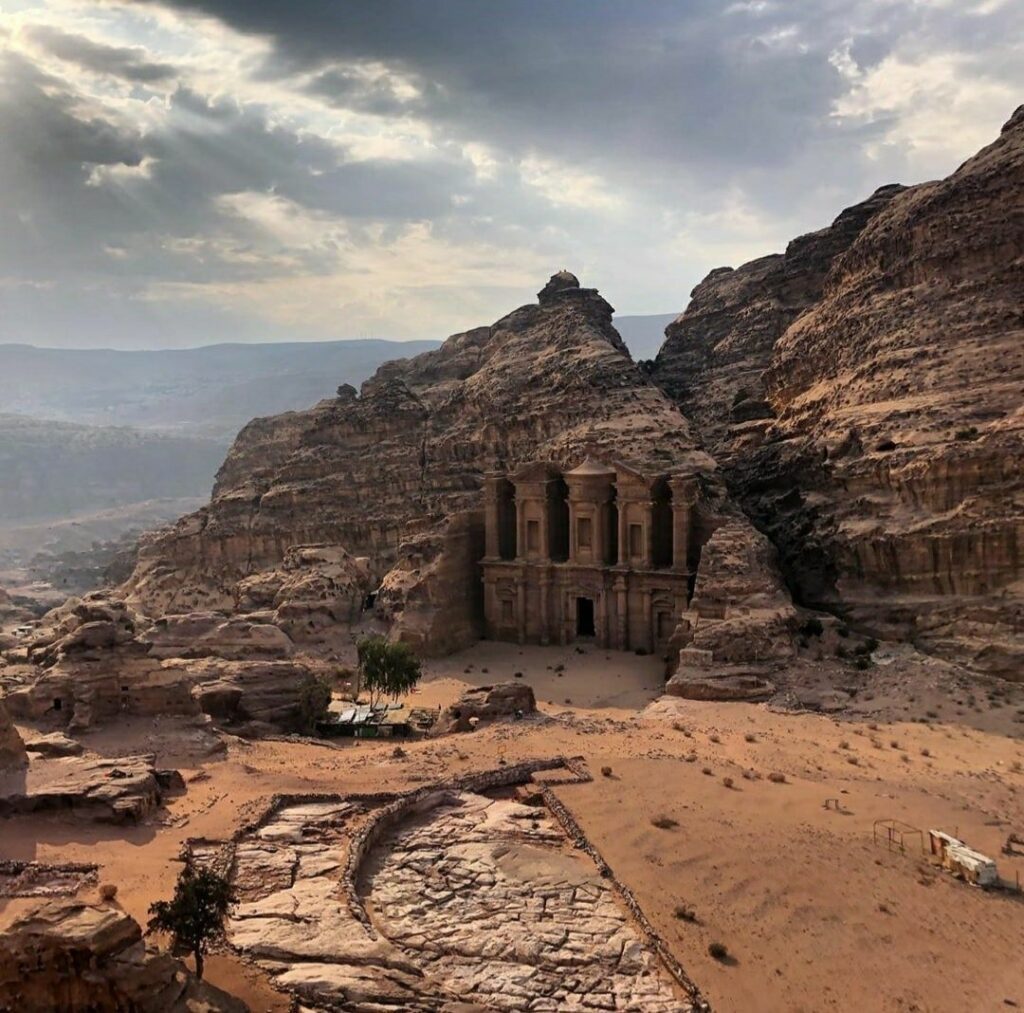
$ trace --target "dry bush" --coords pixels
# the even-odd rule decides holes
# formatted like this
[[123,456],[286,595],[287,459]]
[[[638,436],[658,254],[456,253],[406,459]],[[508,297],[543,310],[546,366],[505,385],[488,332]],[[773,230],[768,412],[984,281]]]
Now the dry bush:
[[768,774],[767,778],[770,782],[780,784],[787,783],[785,773],[774,771]]
[[674,915],[677,919],[688,922],[693,923],[697,922],[697,917],[695,911],[690,907],[684,904],[679,904],[674,909]]
[[606,778],[610,778],[613,772],[611,766],[601,766],[601,774]]
[[727,776],[723,778],[722,783],[727,789],[732,789],[734,786],[734,782],[733,777]]
[[754,733],[746,733],[744,737],[747,743],[756,743],[757,739]]
[[718,941],[714,941],[708,945],[708,954],[714,959],[721,962],[727,960],[729,956],[729,952],[726,945]]
[[651,819],[651,824],[659,829],[668,830],[678,827],[678,821],[666,815],[661,815]]
[[708,776],[712,776],[713,772],[712,768],[706,766],[702,768],[702,774]]

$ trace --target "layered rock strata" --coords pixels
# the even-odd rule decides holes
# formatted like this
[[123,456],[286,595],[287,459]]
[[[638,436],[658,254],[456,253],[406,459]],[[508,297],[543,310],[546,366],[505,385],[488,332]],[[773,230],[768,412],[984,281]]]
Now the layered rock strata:
[[747,512],[776,545],[787,580],[803,603],[830,609],[875,635],[912,638],[919,647],[1006,677],[1020,678],[1024,672],[1024,323],[1021,276],[1024,259],[1024,106],[1007,123],[998,139],[943,180],[903,189],[889,186],[839,217],[832,227],[793,242],[784,255],[713,273],[696,289],[689,309],[671,327],[653,370],[656,380],[676,397],[725,471],[729,486]]
[[[612,308],[595,290],[582,288],[572,275],[561,271],[540,291],[537,304],[525,305],[493,324],[450,337],[440,349],[383,365],[357,395],[350,387],[307,411],[254,421],[240,433],[220,472],[210,505],[143,544],[127,591],[135,605],[152,615],[208,609],[276,608],[278,625],[287,600],[298,600],[289,633],[297,640],[317,635],[319,622],[309,620],[311,601],[321,595],[334,626],[358,610],[349,607],[364,585],[372,594],[376,616],[425,653],[442,653],[467,644],[480,635],[481,598],[478,562],[483,557],[482,488],[484,474],[539,460],[567,468],[590,456],[622,461],[648,473],[676,472],[700,476],[701,498],[695,508],[696,542],[702,545],[723,517],[732,513],[710,457],[695,446],[685,417],[633,362],[611,322]],[[310,594],[287,591],[281,577],[302,547],[317,544],[321,558],[308,561]],[[320,580],[332,548],[353,567],[326,583]],[[361,586],[353,574],[358,570],[369,583]]]

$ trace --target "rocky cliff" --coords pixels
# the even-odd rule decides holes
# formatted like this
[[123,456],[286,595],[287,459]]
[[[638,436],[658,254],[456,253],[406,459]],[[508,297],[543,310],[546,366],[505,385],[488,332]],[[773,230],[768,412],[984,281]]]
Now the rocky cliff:
[[841,215],[831,227],[792,242],[784,254],[713,272],[695,289],[689,309],[670,327],[653,376],[682,406],[749,516],[776,544],[788,582],[803,602],[832,609],[877,634],[913,638],[918,645],[997,674],[1020,677],[1024,667],[1024,231],[1024,106],[1008,121],[999,138],[946,179],[908,188],[886,187]]
[[348,386],[308,411],[255,420],[240,433],[218,476],[211,504],[141,546],[138,565],[127,587],[134,602],[151,615],[205,608],[274,610],[275,622],[290,615],[290,635],[317,632],[315,618],[302,628],[315,599],[328,624],[353,620],[363,593],[376,590],[376,613],[425,650],[444,651],[466,644],[478,635],[479,559],[483,556],[482,485],[483,473],[541,459],[572,467],[589,454],[617,459],[645,469],[690,471],[703,476],[704,495],[698,519],[708,537],[721,511],[730,511],[712,459],[697,448],[684,415],[634,364],[612,323],[612,308],[595,290],[582,288],[570,273],[555,274],[534,303],[521,307],[494,324],[450,337],[440,349],[383,365],[358,393]]

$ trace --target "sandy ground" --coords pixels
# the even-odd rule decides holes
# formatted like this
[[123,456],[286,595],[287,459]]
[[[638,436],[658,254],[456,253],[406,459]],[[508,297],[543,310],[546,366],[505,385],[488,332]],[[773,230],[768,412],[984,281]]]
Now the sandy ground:
[[[276,791],[397,789],[506,761],[561,753],[584,756],[597,780],[557,789],[618,875],[629,886],[716,1009],[726,1011],[982,1011],[1024,1006],[1024,896],[987,892],[961,884],[912,853],[891,852],[872,841],[873,822],[893,816],[917,827],[949,830],[998,860],[1003,876],[1024,878],[1024,861],[999,854],[1009,831],[1024,832],[1024,742],[1015,716],[1023,701],[1002,693],[993,708],[982,691],[962,718],[948,700],[941,714],[934,693],[913,693],[914,700],[878,696],[878,713],[845,718],[773,712],[763,705],[696,703],[667,698],[644,710],[661,690],[659,664],[652,659],[591,649],[529,648],[484,643],[441,662],[431,662],[413,702],[427,707],[447,703],[468,685],[484,685],[524,673],[547,718],[491,726],[468,734],[403,744],[403,758],[386,742],[303,743],[229,741],[227,757],[201,760],[182,753],[175,721],[128,723],[93,733],[82,741],[98,752],[150,749],[194,779],[151,825],[125,830],[55,817],[23,817],[0,824],[0,857],[97,861],[102,881],[119,884],[119,901],[142,922],[152,900],[170,895],[178,868],[174,861],[187,837],[227,837],[248,809]],[[208,977],[260,1010],[285,1010],[289,1002],[271,990],[257,972],[226,955],[211,960]],[[710,941],[726,943],[732,959],[720,964],[706,954]],[[0,925],[31,902],[13,900],[0,909]],[[693,909],[696,922],[675,917],[680,904]],[[663,815],[678,823],[666,831],[651,822]],[[767,780],[769,772],[785,773],[785,785]],[[838,799],[840,811],[824,808],[825,799]]]

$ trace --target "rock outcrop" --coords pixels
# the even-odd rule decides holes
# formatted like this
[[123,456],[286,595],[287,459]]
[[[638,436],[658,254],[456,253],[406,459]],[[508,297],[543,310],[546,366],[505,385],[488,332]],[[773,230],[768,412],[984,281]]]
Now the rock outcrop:
[[134,823],[149,815],[162,801],[164,791],[181,787],[181,776],[175,771],[161,771],[154,768],[152,756],[130,756],[105,758],[93,757],[34,758],[26,771],[0,775],[0,817],[53,810],[70,810],[79,815],[99,822]]
[[0,937],[0,1010],[88,1010],[97,1013],[119,1013],[128,1009],[142,1013],[245,1013],[249,1006],[213,986],[197,979],[179,959],[146,947],[139,924],[117,907],[57,899],[44,904],[18,919]]
[[701,542],[731,509],[710,457],[695,446],[685,417],[633,362],[611,322],[612,308],[595,290],[582,288],[571,274],[561,271],[539,292],[538,303],[524,306],[493,324],[450,337],[440,349],[383,365],[357,395],[349,388],[309,410],[254,421],[240,433],[220,472],[210,505],[142,545],[138,565],[126,588],[130,601],[152,616],[203,610],[277,609],[274,621],[299,642],[355,617],[371,599],[376,617],[391,624],[392,635],[412,642],[421,653],[443,653],[479,637],[482,608],[478,562],[483,555],[482,486],[484,473],[540,459],[570,467],[591,454],[645,469],[702,474],[705,496],[696,508]]
[[27,764],[27,755],[25,745],[18,731],[15,727],[2,698],[0,698],[0,772],[22,767]]
[[888,186],[839,217],[832,227],[793,242],[784,255],[713,273],[695,290],[691,306],[670,328],[652,374],[690,416],[748,515],[774,541],[788,582],[802,603],[832,610],[869,633],[912,639],[921,648],[999,675],[1021,678],[1024,668],[1024,322],[1021,277],[1024,254],[1024,106],[1008,121],[999,138],[946,179],[904,189]]
[[437,734],[471,730],[477,722],[486,722],[506,718],[517,718],[536,713],[536,700],[532,687],[520,681],[510,681],[493,686],[475,687],[466,691],[458,700],[441,714],[434,729]]

